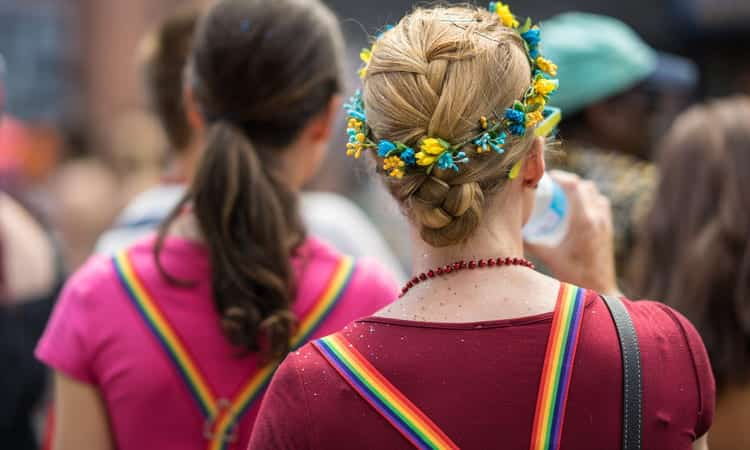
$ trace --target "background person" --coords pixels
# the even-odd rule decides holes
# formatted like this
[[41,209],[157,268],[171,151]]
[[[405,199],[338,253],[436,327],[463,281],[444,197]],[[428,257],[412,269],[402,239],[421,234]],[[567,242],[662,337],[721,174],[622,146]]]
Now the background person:
[[[200,10],[195,8],[180,11],[164,21],[156,31],[147,36],[141,47],[145,87],[151,108],[161,123],[169,144],[168,158],[160,183],[137,195],[120,214],[113,227],[102,235],[97,244],[97,252],[111,254],[155,231],[185,192],[186,184],[193,176],[201,156],[201,140],[204,133],[205,124],[188,86],[183,88],[183,79]],[[300,211],[309,233],[330,243],[339,251],[357,257],[368,256],[380,262],[400,276],[402,269],[380,233],[357,205],[342,196],[326,192],[303,192],[301,199]],[[359,239],[361,233],[370,236],[367,240]]]
[[675,115],[688,103],[697,84],[697,70],[692,62],[674,55],[658,52],[646,44],[632,28],[617,19],[601,15],[578,12],[571,12],[555,16],[541,23],[546,43],[545,52],[558,66],[557,72],[562,88],[552,96],[552,102],[563,110],[562,134],[563,150],[560,160],[553,159],[554,166],[592,180],[613,205],[617,262],[619,268],[625,268],[632,254],[636,227],[645,214],[658,179],[657,172],[651,162],[654,144],[666,131]]
[[112,258],[96,255],[70,279],[37,350],[37,356],[55,371],[55,450],[82,449],[205,449],[209,444],[218,448],[227,440],[242,448],[248,440],[263,391],[278,359],[308,338],[331,333],[357,317],[370,314],[395,298],[397,288],[385,269],[368,260],[355,262],[305,233],[296,208],[298,191],[315,172],[324,154],[341,99],[341,37],[335,16],[320,2],[307,0],[227,0],[217,3],[201,18],[189,64],[190,89],[206,123],[200,162],[185,195],[167,219],[158,238],[145,238]]
[[718,397],[716,415],[710,437],[710,449],[724,450],[750,448],[750,436],[746,429],[750,416],[750,185],[745,172],[750,166],[750,98],[742,96],[716,101],[694,107],[679,117],[660,147],[659,168],[662,175],[653,206],[645,221],[632,267],[638,292],[650,298],[660,298],[683,314],[694,323],[706,344],[716,380]]
[[[534,271],[523,259],[522,227],[534,206],[535,187],[544,173],[544,139],[538,136],[531,105],[543,105],[554,82],[542,75],[532,81],[531,74],[554,72],[550,61],[530,57],[539,51],[538,33],[516,30],[517,22],[505,5],[499,5],[493,13],[474,7],[417,8],[376,41],[364,79],[362,104],[350,110],[350,128],[367,136],[350,141],[349,152],[359,151],[358,144],[378,146],[371,152],[388,187],[410,219],[416,277],[403,288],[404,296],[372,317],[353,322],[340,333],[308,345],[287,357],[271,384],[252,437],[250,449],[412,448],[417,431],[429,430],[431,443],[449,441],[463,449],[524,448],[545,429],[533,424],[555,419],[543,414],[547,407],[536,410],[539,388],[549,386],[548,339],[556,345],[561,328],[550,325],[568,299],[576,298],[581,326],[572,374],[558,377],[571,380],[560,448],[591,449],[620,448],[622,420],[622,364],[615,327],[603,301],[595,291],[563,283]],[[643,386],[643,448],[675,449],[702,448],[713,417],[714,385],[708,358],[698,333],[687,320],[662,303],[625,301],[640,342]],[[564,183],[578,224],[591,224],[571,232],[591,237],[579,243],[610,248],[606,253],[579,248],[575,254],[556,254],[566,272],[557,274],[563,280],[581,279],[605,293],[616,293],[608,202],[592,185],[572,179]],[[382,404],[403,405],[397,392],[416,405],[436,427],[429,426],[419,413],[409,413],[418,430],[394,416],[380,415]],[[371,387],[388,397],[366,396]],[[503,122],[490,121],[493,111],[504,118]],[[592,256],[587,262],[575,258],[581,252]],[[341,418],[356,418],[356,427]]]

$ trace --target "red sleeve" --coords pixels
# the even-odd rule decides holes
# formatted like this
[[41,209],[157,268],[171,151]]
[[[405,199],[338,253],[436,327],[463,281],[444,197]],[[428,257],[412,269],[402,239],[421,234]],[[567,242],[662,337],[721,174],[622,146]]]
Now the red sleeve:
[[299,353],[311,350],[304,346],[299,352],[290,353],[277,370],[263,399],[256,421],[254,425],[248,450],[254,449],[263,450],[298,450],[311,449],[310,438],[313,428],[313,424],[310,415],[309,401],[298,366]]
[[698,388],[699,408],[695,428],[696,439],[704,435],[712,425],[715,411],[716,388],[712,369],[707,352],[701,337],[690,321],[678,312],[664,305],[660,305],[672,318],[678,326],[683,335],[691,355],[696,381]]

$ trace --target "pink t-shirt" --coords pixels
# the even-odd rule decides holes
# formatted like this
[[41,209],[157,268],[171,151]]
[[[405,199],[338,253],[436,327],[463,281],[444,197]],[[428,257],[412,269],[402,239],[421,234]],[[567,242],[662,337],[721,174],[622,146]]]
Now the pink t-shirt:
[[[69,280],[36,351],[37,357],[55,370],[82,382],[96,386],[105,402],[116,447],[121,450],[205,449],[208,445],[203,435],[204,418],[184,382],[127,295],[117,276],[110,258],[94,256]],[[188,288],[173,286],[165,281],[156,268],[153,255],[154,238],[150,237],[130,247],[129,253],[134,269],[189,351],[217,397],[231,398],[258,369],[260,361],[256,354],[241,356],[238,348],[231,345],[222,333],[211,296],[208,250],[198,243],[170,237],[164,247],[161,259],[167,272],[180,279],[195,280],[197,284]],[[398,287],[388,272],[371,261],[358,261],[350,281],[334,309],[315,332],[313,338],[335,332],[354,319],[370,315],[396,298]],[[328,283],[341,256],[319,240],[308,239],[300,249],[294,263],[298,281],[298,294],[292,309],[298,317],[305,317]],[[245,449],[260,402],[258,398],[242,419],[237,430],[236,448]]]

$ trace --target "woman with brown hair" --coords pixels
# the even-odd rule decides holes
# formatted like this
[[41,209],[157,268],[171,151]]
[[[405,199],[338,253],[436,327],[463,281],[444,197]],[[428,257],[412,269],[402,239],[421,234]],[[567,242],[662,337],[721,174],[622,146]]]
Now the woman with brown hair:
[[750,168],[750,97],[737,97],[694,107],[678,119],[660,147],[659,164],[661,180],[653,206],[644,226],[634,267],[638,292],[651,298],[659,298],[682,313],[695,324],[706,345],[716,380],[718,398],[716,415],[710,438],[712,450],[750,449],[750,435],[746,428],[750,420],[750,180],[747,173]]
[[349,154],[371,153],[385,182],[411,222],[415,276],[402,290],[401,298],[374,316],[351,323],[342,332],[314,341],[286,358],[269,388],[250,443],[250,449],[399,449],[403,448],[470,449],[678,449],[703,448],[713,412],[713,379],[703,344],[689,321],[662,304],[600,297],[599,293],[616,294],[609,206],[590,184],[562,177],[572,211],[569,238],[580,245],[563,244],[554,254],[563,280],[584,282],[592,291],[542,275],[523,257],[522,228],[534,207],[535,189],[544,173],[544,141],[558,113],[545,105],[556,86],[554,64],[540,56],[540,29],[515,18],[506,4],[492,2],[489,11],[471,6],[418,8],[382,34],[365,56],[363,91],[348,104]]
[[246,445],[263,392],[281,357],[313,337],[331,333],[355,318],[372,313],[395,298],[396,289],[387,271],[368,261],[356,262],[306,234],[297,215],[297,191],[319,168],[340,102],[341,37],[335,16],[318,0],[225,0],[215,3],[200,21],[191,57],[187,87],[196,100],[206,125],[201,160],[187,193],[164,224],[159,237],[142,240],[112,258],[94,257],[69,281],[37,350],[37,356],[56,371],[54,449],[231,449]]

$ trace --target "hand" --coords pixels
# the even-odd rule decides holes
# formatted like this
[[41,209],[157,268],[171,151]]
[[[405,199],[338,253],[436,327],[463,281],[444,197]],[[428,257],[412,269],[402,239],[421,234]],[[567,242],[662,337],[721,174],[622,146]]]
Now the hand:
[[529,254],[549,269],[556,278],[586,288],[595,290],[603,294],[617,295],[620,291],[617,285],[615,266],[613,230],[611,206],[608,199],[600,194],[593,182],[580,179],[577,175],[560,171],[551,171],[550,176],[559,183],[567,196],[570,218],[568,233],[558,247],[548,247],[526,243],[525,247]]

